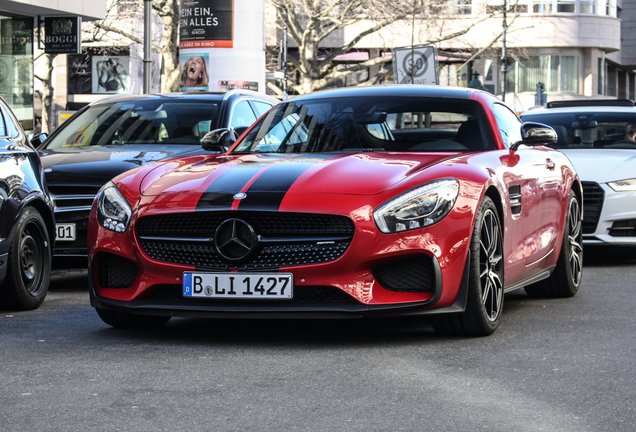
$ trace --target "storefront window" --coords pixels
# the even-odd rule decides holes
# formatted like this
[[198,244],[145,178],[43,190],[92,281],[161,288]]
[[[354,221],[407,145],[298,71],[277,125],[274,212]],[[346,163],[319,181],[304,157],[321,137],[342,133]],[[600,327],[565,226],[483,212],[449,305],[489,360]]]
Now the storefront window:
[[547,55],[543,56],[532,56],[515,61],[508,69],[508,78],[509,80],[508,91],[525,92],[536,92],[536,86],[538,82],[544,83],[546,91],[550,93],[577,93],[579,86],[579,56],[572,56]]
[[24,18],[0,16],[0,95],[5,99],[20,121],[25,130],[33,130],[33,18]]

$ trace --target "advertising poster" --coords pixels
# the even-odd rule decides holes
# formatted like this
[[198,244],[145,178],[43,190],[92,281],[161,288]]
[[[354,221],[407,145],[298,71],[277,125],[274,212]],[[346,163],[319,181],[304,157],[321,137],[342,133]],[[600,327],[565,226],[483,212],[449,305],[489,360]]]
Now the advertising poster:
[[92,56],[92,93],[96,94],[103,93],[128,93],[130,88],[129,56]]
[[210,86],[209,67],[210,69],[209,58],[209,54],[205,52],[189,52],[180,54],[180,67],[181,71],[180,76],[180,90],[209,90]]
[[254,91],[258,91],[258,82],[252,81],[244,81],[220,80],[219,83],[219,89],[222,91],[228,91],[236,89],[245,89]]
[[242,88],[265,92],[265,32],[264,28],[265,16],[265,2],[261,0],[180,0],[182,5],[180,24],[181,41],[179,50],[180,70],[180,90],[202,90],[223,92]]
[[180,49],[213,48],[233,48],[233,42],[234,0],[180,0],[179,30],[180,34]]

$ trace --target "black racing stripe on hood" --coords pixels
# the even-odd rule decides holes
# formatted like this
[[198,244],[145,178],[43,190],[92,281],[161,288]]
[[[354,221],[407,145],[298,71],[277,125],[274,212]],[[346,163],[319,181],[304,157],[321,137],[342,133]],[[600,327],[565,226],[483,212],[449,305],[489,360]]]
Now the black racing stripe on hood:
[[218,177],[201,196],[197,204],[196,209],[198,210],[214,208],[219,210],[224,209],[230,209],[234,200],[233,196],[237,193],[256,175],[269,165],[265,164],[244,162],[244,163],[233,166]]
[[241,200],[238,209],[243,210],[278,211],[281,203],[289,189],[304,172],[317,163],[334,156],[334,154],[326,154],[315,154],[303,155],[287,159],[276,164],[262,173],[248,189],[246,193],[247,197]]

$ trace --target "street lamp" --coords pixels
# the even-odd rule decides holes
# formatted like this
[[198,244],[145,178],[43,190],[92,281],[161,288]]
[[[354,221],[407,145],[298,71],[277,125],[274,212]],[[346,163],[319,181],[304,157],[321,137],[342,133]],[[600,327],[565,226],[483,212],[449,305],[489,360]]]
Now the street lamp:
[[502,101],[505,102],[506,88],[507,61],[506,56],[507,58],[506,49],[506,38],[507,24],[506,17],[507,1],[503,0],[503,24],[502,55],[501,59],[502,63],[501,72],[502,70]]

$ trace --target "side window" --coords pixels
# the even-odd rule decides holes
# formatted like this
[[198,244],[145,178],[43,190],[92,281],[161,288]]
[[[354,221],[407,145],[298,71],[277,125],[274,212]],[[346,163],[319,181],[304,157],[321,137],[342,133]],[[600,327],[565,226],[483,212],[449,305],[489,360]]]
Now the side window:
[[248,127],[252,125],[257,119],[248,101],[244,100],[237,103],[234,107],[231,117],[231,122],[230,126],[236,129]]
[[9,135],[6,126],[5,117],[6,119],[6,113],[4,109],[0,109],[0,137],[5,137]]
[[260,101],[252,101],[252,103],[256,112],[257,117],[260,117],[266,112],[274,106]]
[[516,114],[503,104],[495,103],[493,109],[498,125],[499,130],[504,143],[507,148],[516,142],[521,140],[521,134],[520,127],[522,123],[519,119]]

